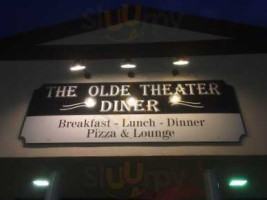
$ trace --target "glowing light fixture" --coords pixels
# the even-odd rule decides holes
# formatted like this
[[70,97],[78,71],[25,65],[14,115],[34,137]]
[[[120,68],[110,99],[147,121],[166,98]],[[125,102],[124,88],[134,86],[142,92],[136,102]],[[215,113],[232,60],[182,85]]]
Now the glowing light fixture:
[[173,62],[173,67],[172,72],[173,76],[175,76],[179,74],[178,66],[184,66],[189,64],[189,60],[187,58],[183,57],[178,57],[174,59]]
[[189,60],[186,58],[175,58],[173,62],[173,65],[180,66],[188,65],[189,64]]
[[87,66],[78,64],[76,65],[75,65],[71,67],[70,68],[71,71],[79,71],[84,70],[87,68],[85,67]]
[[137,103],[137,99],[134,97],[128,97],[126,100],[127,104],[130,106],[135,106]]
[[229,186],[233,188],[240,188],[244,187],[248,184],[248,180],[243,178],[238,178],[234,179],[231,179],[229,182]]
[[136,68],[136,64],[131,61],[133,60],[129,59],[127,59],[121,64],[121,68],[123,69],[127,69],[128,71],[128,77],[132,77],[131,78],[135,76],[132,70]]
[[84,102],[86,106],[86,107],[91,108],[95,106],[97,102],[95,99],[96,98],[88,97],[87,97]]
[[169,102],[171,102],[173,104],[178,104],[181,100],[181,96],[178,94],[174,94],[169,97]]
[[136,65],[135,64],[125,63],[126,64],[121,64],[121,68],[127,69],[131,69],[136,68]]
[[37,187],[48,187],[49,185],[49,181],[45,179],[36,179],[32,181],[33,185]]
[[133,60],[129,59],[127,59],[121,64],[121,68],[126,69],[131,69],[136,68],[136,64],[131,61]]
[[84,72],[84,76],[86,79],[90,79],[91,77],[91,75],[88,69],[84,63],[83,61],[76,61],[74,65],[70,67],[70,71],[74,72],[78,71],[82,71]]

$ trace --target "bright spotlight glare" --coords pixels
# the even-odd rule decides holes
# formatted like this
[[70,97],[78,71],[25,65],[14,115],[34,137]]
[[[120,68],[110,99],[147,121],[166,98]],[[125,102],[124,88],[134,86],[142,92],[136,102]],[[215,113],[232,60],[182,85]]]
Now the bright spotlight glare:
[[173,104],[176,104],[180,102],[181,100],[181,96],[178,94],[174,94],[169,97],[169,101]]
[[189,61],[184,59],[178,59],[180,60],[176,60],[172,63],[175,65],[180,65],[178,66],[187,65],[189,64]]
[[129,106],[135,106],[137,103],[137,99],[134,97],[129,97],[129,99],[128,97],[126,101]]
[[95,106],[97,102],[96,101],[95,99],[91,97],[87,97],[84,102],[86,106],[86,107],[91,108]]
[[234,179],[236,180],[231,180],[229,184],[230,187],[241,187],[245,186],[248,182],[247,180],[243,179]]
[[124,63],[126,64],[121,64],[121,68],[128,69],[136,68],[136,65],[134,64],[128,63]]
[[76,65],[70,68],[71,71],[80,71],[85,69],[87,67],[83,65],[78,65],[80,64]]
[[33,180],[33,185],[35,185],[37,187],[45,187],[49,186],[49,181],[44,179],[35,179],[37,180]]

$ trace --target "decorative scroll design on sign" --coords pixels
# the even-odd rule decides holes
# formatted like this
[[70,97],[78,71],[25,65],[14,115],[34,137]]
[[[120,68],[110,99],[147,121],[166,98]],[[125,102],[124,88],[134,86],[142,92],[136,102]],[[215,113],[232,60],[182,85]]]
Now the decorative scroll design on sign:
[[59,109],[62,111],[71,110],[82,107],[86,107],[86,104],[83,102],[79,103],[67,105],[63,105],[62,107],[64,108]]
[[183,101],[181,96],[177,94],[173,94],[175,95],[171,95],[169,98],[169,102],[171,105],[172,106],[179,105],[195,108],[204,108],[203,104],[202,106],[201,103],[202,102],[197,102]]
[[178,103],[176,103],[172,104],[174,103],[171,104],[172,106],[177,105],[181,105],[190,107],[195,108],[204,108],[204,106],[200,105],[202,103],[198,102],[193,102],[181,101]]
[[84,102],[77,103],[68,105],[64,105],[61,107],[64,107],[60,109],[60,111],[64,111],[71,110],[78,108],[83,107],[91,108],[95,106],[97,102],[94,98],[90,97],[87,97],[84,101]]

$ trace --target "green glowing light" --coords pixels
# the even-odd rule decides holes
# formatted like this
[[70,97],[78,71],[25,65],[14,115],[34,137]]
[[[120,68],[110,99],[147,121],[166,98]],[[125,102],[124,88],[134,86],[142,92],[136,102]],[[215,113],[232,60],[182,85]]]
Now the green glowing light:
[[230,179],[229,186],[232,187],[245,187],[248,183],[249,182],[245,179],[232,179],[231,181]]
[[37,187],[48,187],[49,185],[49,181],[45,179],[36,179],[32,181],[33,185]]

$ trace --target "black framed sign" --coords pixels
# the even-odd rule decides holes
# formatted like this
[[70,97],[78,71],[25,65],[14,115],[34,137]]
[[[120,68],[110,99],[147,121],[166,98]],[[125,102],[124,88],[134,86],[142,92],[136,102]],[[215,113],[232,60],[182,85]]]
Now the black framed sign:
[[163,142],[167,143],[172,142],[238,142],[240,138],[245,132],[241,117],[239,106],[233,88],[222,81],[214,80],[208,81],[137,82],[103,83],[84,83],[46,84],[34,92],[22,130],[21,135],[26,144],[55,143],[148,143]]

